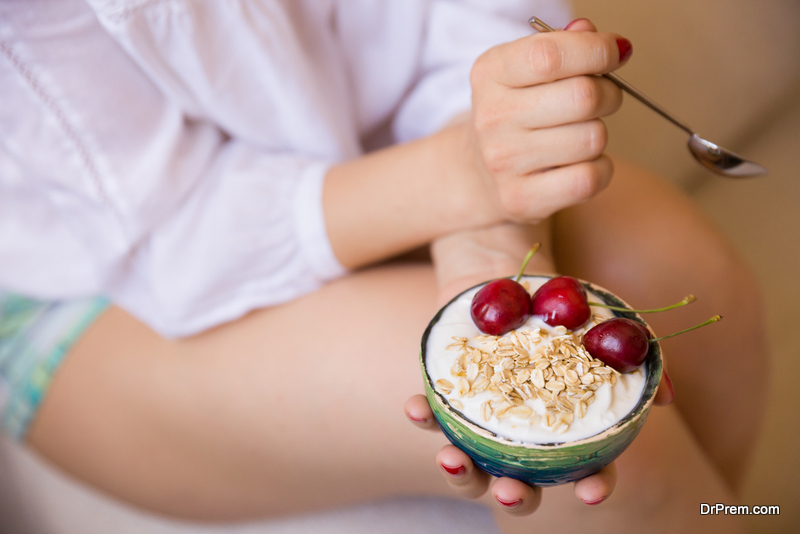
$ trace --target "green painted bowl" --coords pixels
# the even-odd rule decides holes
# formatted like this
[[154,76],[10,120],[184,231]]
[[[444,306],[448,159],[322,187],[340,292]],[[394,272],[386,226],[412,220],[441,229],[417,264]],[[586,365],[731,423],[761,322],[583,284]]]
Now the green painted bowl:
[[[440,428],[450,441],[471,457],[475,464],[494,476],[516,478],[531,485],[546,486],[558,485],[581,479],[598,471],[616,459],[628,446],[640,431],[649,412],[660,380],[662,368],[661,350],[659,343],[652,343],[646,361],[646,382],[640,400],[629,414],[608,429],[588,438],[562,443],[526,443],[499,436],[471,421],[461,412],[450,405],[442,394],[435,390],[426,365],[426,350],[429,336],[445,310],[459,295],[439,311],[430,322],[422,338],[420,361],[428,400]],[[582,281],[587,290],[592,292],[608,304],[630,309],[632,308],[616,296],[598,286]],[[639,315],[632,312],[613,312],[618,316],[625,317],[646,324]]]

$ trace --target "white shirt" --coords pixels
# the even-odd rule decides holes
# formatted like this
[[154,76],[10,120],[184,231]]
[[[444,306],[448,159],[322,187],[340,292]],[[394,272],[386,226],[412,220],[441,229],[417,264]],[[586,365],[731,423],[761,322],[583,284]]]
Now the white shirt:
[[477,55],[492,45],[531,33],[526,21],[534,14],[558,27],[569,20],[563,4],[541,0],[119,0],[5,0],[0,3],[0,288],[54,300],[102,293],[167,337],[187,335],[235,318],[251,310],[291,300],[344,273],[326,236],[321,198],[323,179],[332,163],[359,156],[378,136],[401,142],[433,133],[470,104],[468,72]]

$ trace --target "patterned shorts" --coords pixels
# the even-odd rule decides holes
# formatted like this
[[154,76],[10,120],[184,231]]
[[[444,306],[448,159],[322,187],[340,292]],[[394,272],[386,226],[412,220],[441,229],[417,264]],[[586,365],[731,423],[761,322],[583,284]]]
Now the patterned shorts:
[[18,440],[24,439],[28,426],[32,420],[62,359],[87,328],[109,304],[103,298],[92,298],[63,301],[40,301],[5,292],[0,289],[0,431]]

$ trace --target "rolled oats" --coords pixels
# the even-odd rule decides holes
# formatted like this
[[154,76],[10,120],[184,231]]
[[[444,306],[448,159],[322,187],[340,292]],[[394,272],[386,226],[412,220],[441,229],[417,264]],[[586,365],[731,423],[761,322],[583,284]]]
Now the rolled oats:
[[[457,379],[455,385],[446,379],[436,380],[435,388],[443,394],[466,398],[485,391],[495,394],[494,399],[481,403],[480,416],[487,422],[493,417],[499,420],[512,417],[526,420],[529,425],[542,425],[557,433],[566,432],[572,422],[585,416],[588,407],[595,399],[594,391],[604,383],[615,384],[619,374],[600,361],[591,357],[582,345],[581,335],[570,333],[565,327],[555,327],[557,335],[552,336],[545,330],[516,330],[504,336],[479,335],[471,340],[463,337],[454,337],[448,349],[458,352],[450,371]],[[526,401],[542,400],[546,413],[537,413]],[[449,398],[451,405],[459,408],[462,404],[455,398]],[[592,321],[599,321],[596,315]]]

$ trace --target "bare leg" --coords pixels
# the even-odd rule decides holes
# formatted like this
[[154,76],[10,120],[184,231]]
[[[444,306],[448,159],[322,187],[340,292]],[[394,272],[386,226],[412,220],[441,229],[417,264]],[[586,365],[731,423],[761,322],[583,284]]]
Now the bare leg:
[[[532,517],[519,519],[504,513],[497,513],[498,520],[508,532],[530,532],[532,528],[545,531],[588,531],[597,532],[650,531],[655,523],[664,531],[673,532],[695,531],[700,528],[710,532],[740,532],[742,527],[736,517],[702,518],[699,514],[700,504],[718,500],[727,503],[735,502],[735,497],[717,467],[709,459],[710,454],[696,439],[676,408],[670,407],[665,409],[657,408],[653,410],[642,434],[618,461],[619,479],[616,490],[610,498],[597,508],[587,506],[572,497],[573,489],[568,486],[545,489],[542,505]],[[489,236],[478,233],[466,236],[453,236],[437,246],[434,252],[443,253],[458,246],[462,249],[490,249],[483,255],[494,263],[505,261],[503,270],[512,271],[532,240],[548,240],[540,228],[533,232],[517,231],[515,240],[511,231],[494,232]],[[711,246],[722,246],[715,235],[701,234],[688,236],[688,240],[705,239],[709,256],[717,252]],[[546,257],[541,261],[531,271],[550,271]],[[567,243],[580,244],[580,240],[566,231],[562,237]],[[583,276],[595,280],[588,273],[604,262],[595,258],[593,267],[582,271]],[[646,266],[649,259],[646,255],[640,258],[634,255],[630,261]],[[709,409],[724,411],[724,405],[715,404],[712,399],[708,401]],[[626,285],[622,279],[620,294],[625,296]],[[751,310],[753,319],[758,324],[757,310]],[[624,230],[619,235],[630,238],[630,231]],[[481,264],[475,261],[472,269],[480,270]],[[670,283],[664,280],[654,280],[658,284]],[[706,374],[703,379],[708,380],[714,377]],[[678,477],[674,469],[683,472]],[[458,461],[464,462],[463,453]]]
[[678,301],[688,294],[696,294],[699,302],[667,313],[647,315],[647,319],[659,335],[676,332],[720,313],[725,318],[722,322],[686,335],[666,340],[662,344],[676,392],[675,405],[702,447],[730,485],[736,489],[741,482],[763,418],[766,394],[767,352],[760,299],[755,280],[733,250],[687,197],[670,184],[625,163],[616,162],[617,171],[611,186],[593,201],[560,213],[555,224],[556,261],[560,271],[591,280],[617,293],[630,303],[643,309],[658,307]]
[[390,495],[447,491],[433,461],[437,450],[446,440],[440,435],[418,431],[405,420],[403,402],[422,387],[418,362],[419,338],[434,310],[435,289],[430,267],[385,267],[353,275],[291,304],[254,313],[244,319],[182,342],[166,342],[119,310],[112,310],[98,320],[64,362],[27,437],[30,444],[62,468],[114,495],[150,509],[199,519],[222,519],[290,513],[379,498]]
[[[391,266],[360,273],[286,306],[256,313],[240,321],[183,342],[166,342],[117,309],[104,315],[66,359],[30,432],[28,443],[61,468],[120,498],[157,511],[198,519],[225,519],[293,513],[400,494],[450,493],[432,459],[443,442],[441,435],[417,430],[404,419],[401,406],[409,395],[421,391],[416,340],[433,311],[434,280],[429,268]],[[654,490],[634,494],[630,505],[647,511],[676,501],[680,495],[690,499],[699,485],[686,485],[696,475],[711,486],[702,496],[725,503],[724,487],[714,485],[713,472],[687,432],[669,432],[669,444],[657,432],[663,414],[647,424],[639,455],[624,455],[649,467],[620,463],[621,477],[631,477],[631,487]],[[537,524],[556,514],[563,525],[594,524],[593,508],[578,503],[569,491],[545,492],[545,503],[537,514],[508,526]],[[698,518],[694,508],[680,508],[668,521],[679,522]],[[661,455],[643,440],[650,432],[670,455]],[[566,524],[557,511],[579,507]],[[632,532],[646,524],[629,521]],[[644,506],[637,500],[648,495]]]
[[[290,304],[257,313],[189,340],[167,343],[118,309],[110,311],[96,323],[66,359],[29,434],[29,444],[63,469],[118,497],[150,509],[196,519],[225,519],[293,513],[400,494],[450,494],[432,459],[443,442],[441,435],[416,430],[402,417],[404,399],[422,390],[417,360],[419,335],[435,310],[436,289],[430,267],[396,265],[360,272]],[[730,502],[731,497],[705,454],[703,441],[696,442],[675,410],[656,411],[631,449],[619,461],[620,485],[613,497],[599,508],[585,506],[571,496],[571,487],[546,491],[542,508],[529,519],[502,518],[509,531],[547,524],[566,532],[584,526],[598,528],[598,514],[611,514],[612,531],[644,531],[656,516],[666,530],[679,531],[680,527],[699,522],[699,502]],[[638,303],[623,283],[620,294]]]

